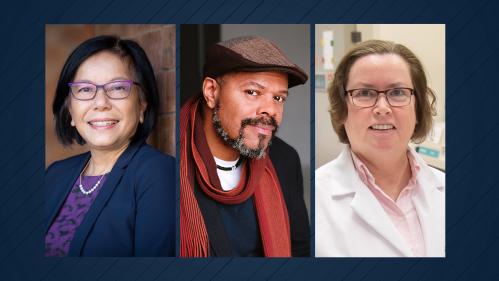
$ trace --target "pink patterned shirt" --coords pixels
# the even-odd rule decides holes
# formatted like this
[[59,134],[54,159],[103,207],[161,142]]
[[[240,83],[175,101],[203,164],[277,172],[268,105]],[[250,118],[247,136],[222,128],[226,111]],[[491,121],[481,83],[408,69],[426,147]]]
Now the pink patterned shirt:
[[351,150],[351,153],[355,168],[361,180],[375,196],[385,211],[412,251],[415,256],[425,256],[426,252],[422,230],[417,211],[413,202],[413,194],[415,189],[421,189],[416,177],[420,168],[409,149],[407,153],[409,161],[412,175],[406,187],[403,188],[396,200],[394,200],[390,197],[376,184],[375,179],[364,163]]

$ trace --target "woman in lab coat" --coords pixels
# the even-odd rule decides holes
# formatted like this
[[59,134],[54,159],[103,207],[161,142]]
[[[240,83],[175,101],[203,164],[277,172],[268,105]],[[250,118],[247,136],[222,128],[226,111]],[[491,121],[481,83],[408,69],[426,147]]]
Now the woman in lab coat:
[[428,86],[423,67],[417,57],[405,46],[387,41],[371,40],[356,45],[340,62],[329,90],[330,112],[333,126],[341,142],[348,145],[337,158],[316,170],[316,223],[315,256],[356,257],[445,257],[445,174],[428,166],[408,144],[410,141],[417,142],[423,141],[431,128],[435,105],[435,96]]

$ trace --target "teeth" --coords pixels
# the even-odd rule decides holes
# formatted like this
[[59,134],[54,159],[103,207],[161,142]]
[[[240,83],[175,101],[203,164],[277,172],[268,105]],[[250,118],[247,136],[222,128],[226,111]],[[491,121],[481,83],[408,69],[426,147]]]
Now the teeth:
[[394,127],[393,125],[389,124],[375,124],[377,125],[372,125],[371,128],[377,130],[384,130],[393,129]]
[[110,121],[98,121],[88,122],[92,125],[97,126],[107,126],[117,123],[117,121],[113,121],[109,120]]

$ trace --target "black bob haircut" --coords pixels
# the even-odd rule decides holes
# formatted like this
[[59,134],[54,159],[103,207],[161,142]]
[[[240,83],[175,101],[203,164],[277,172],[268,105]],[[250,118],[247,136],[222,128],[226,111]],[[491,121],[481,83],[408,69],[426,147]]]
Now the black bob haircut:
[[159,103],[159,99],[157,86],[153,69],[144,50],[134,41],[121,39],[115,36],[104,35],[92,38],[82,43],[70,54],[63,67],[58,81],[52,109],[55,119],[55,127],[58,140],[64,145],[70,145],[75,141],[81,145],[85,144],[85,141],[78,132],[75,127],[71,126],[71,117],[69,112],[67,99],[69,98],[70,94],[68,83],[72,82],[80,65],[88,58],[97,53],[104,51],[110,52],[119,56],[124,60],[128,60],[133,71],[134,78],[140,85],[141,95],[140,100],[144,99],[147,103],[147,107],[144,113],[144,120],[142,124],[139,123],[136,131],[131,140],[132,143],[146,139],[155,126]]

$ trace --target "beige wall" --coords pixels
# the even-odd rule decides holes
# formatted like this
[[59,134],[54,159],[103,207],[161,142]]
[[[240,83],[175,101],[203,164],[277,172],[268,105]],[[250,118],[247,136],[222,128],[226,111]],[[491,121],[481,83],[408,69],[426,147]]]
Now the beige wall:
[[[445,24],[359,24],[353,28],[362,33],[362,41],[373,39],[377,39],[394,41],[405,45],[413,51],[421,61],[425,69],[430,87],[435,91],[437,98],[437,115],[434,120],[437,121],[445,121]],[[315,154],[316,158],[316,168],[317,168],[337,157],[344,145],[340,143],[333,129],[330,121],[330,117],[327,111],[329,107],[327,93],[323,90],[315,90],[316,146]],[[349,36],[344,34],[352,29],[352,25],[316,25],[316,37],[321,36],[322,30],[333,30],[335,33],[334,54],[336,63],[338,63],[352,44]],[[316,38],[316,73],[322,73],[325,71],[320,68],[320,48],[320,41]],[[329,75],[333,75],[334,71],[330,71]]]
[[160,106],[157,127],[148,139],[148,143],[165,153],[175,156],[175,93],[176,89],[175,82],[175,25],[48,25],[46,26],[45,73],[46,88],[45,97],[45,161],[46,167],[55,161],[83,152],[87,149],[76,144],[66,149],[57,141],[54,126],[54,118],[52,112],[52,103],[59,74],[65,61],[74,48],[87,39],[100,35],[117,35],[121,37],[137,41],[146,52],[155,72],[160,98]]
[[421,61],[425,69],[427,76],[429,85],[435,92],[437,96],[437,115],[435,118],[436,121],[445,121],[445,24],[380,24],[378,25],[357,25],[357,30],[363,30],[363,40],[374,39],[380,39],[393,41],[405,45],[415,53]]

